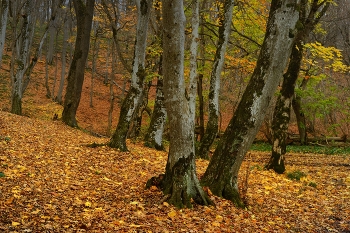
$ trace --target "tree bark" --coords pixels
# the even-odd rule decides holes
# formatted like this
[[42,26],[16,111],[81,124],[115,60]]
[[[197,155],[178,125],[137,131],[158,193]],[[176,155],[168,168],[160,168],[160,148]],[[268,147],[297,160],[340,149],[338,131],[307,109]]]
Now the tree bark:
[[157,84],[156,97],[154,108],[151,119],[150,125],[148,129],[147,133],[145,137],[145,141],[144,145],[148,147],[157,149],[158,150],[164,150],[163,140],[163,134],[167,115],[164,103],[163,82],[162,78],[158,78]]
[[219,35],[216,53],[214,62],[213,66],[213,70],[211,74],[209,96],[209,117],[204,135],[204,136],[201,140],[200,146],[198,152],[198,157],[205,159],[209,159],[208,153],[211,145],[216,137],[218,132],[219,124],[219,98],[220,82],[222,69],[224,65],[225,55],[227,45],[230,34],[231,25],[232,21],[232,16],[234,1],[232,0],[225,0],[223,12],[221,13],[220,20]]
[[[312,4],[309,6],[306,0],[302,0],[301,4],[299,25],[300,24],[299,28],[289,61],[289,65],[286,73],[284,74],[282,87],[279,95],[277,101],[274,112],[272,124],[272,137],[273,135],[272,143],[273,143],[271,156],[269,162],[265,167],[268,169],[272,169],[276,172],[280,174],[284,173],[285,169],[285,160],[284,156],[286,152],[286,145],[287,134],[290,118],[292,101],[295,94],[295,86],[300,70],[303,54],[303,45],[311,32],[324,14],[329,6],[329,3],[317,4],[319,0],[314,0]],[[320,13],[316,14],[319,10],[321,9]]]
[[148,84],[144,85],[143,88],[141,96],[141,101],[135,111],[131,124],[127,137],[127,138],[131,138],[135,139],[140,136],[141,129],[142,123],[142,119],[144,111],[146,111],[151,117],[151,111],[148,107],[148,97],[150,88],[152,84],[152,81],[149,81]]
[[66,124],[72,127],[78,127],[76,118],[76,114],[80,101],[82,91],[82,87],[84,79],[84,75],[86,60],[88,55],[90,40],[90,33],[92,25],[92,21],[94,8],[95,0],[86,0],[86,6],[82,0],[73,0],[74,8],[76,13],[77,23],[77,34],[75,44],[75,48],[73,58],[68,75],[68,80],[64,102],[64,108],[62,114],[62,121]]
[[[300,141],[301,145],[305,145],[307,142],[307,141],[306,120],[305,115],[301,106],[301,97],[298,95],[296,95],[292,102],[292,106],[295,114],[300,138]],[[309,80],[304,78],[300,86],[301,89],[305,89],[308,82],[308,81]]]
[[[22,115],[22,98],[24,93],[25,87],[25,82],[24,78],[26,71],[28,67],[28,62],[30,54],[30,44],[31,40],[30,36],[33,35],[30,31],[32,27],[31,26],[33,22],[32,16],[31,14],[32,8],[35,4],[35,2],[27,0],[24,4],[22,16],[22,22],[20,34],[19,39],[13,42],[18,45],[18,55],[16,50],[13,48],[13,58],[11,62],[11,66],[13,70],[11,73],[12,88],[11,105],[11,113]],[[14,27],[14,35],[12,36],[16,36],[16,27]]]
[[191,116],[188,102],[185,91],[184,68],[185,17],[184,13],[182,0],[165,0],[163,3],[163,50],[164,84],[165,104],[168,115],[170,131],[170,145],[165,174],[159,182],[164,194],[168,196],[167,202],[179,208],[188,207],[192,206],[191,200],[197,203],[206,205],[211,202],[204,192],[200,185],[196,175],[195,165],[194,142],[194,134],[193,130],[194,121]]
[[284,156],[286,152],[286,142],[287,132],[289,124],[291,109],[291,104],[293,99],[296,80],[297,80],[301,64],[303,48],[302,44],[298,43],[293,46],[292,52],[290,57],[290,61],[287,72],[284,74],[283,78],[284,78],[281,90],[277,100],[273,116],[272,127],[272,153],[270,159],[268,163],[265,167],[268,169],[272,169],[276,172],[280,174],[284,173],[285,169],[284,160]]
[[[199,34],[199,0],[193,0],[192,3],[192,11],[191,26],[192,28],[191,33],[192,39],[191,37],[190,54],[190,67],[188,95],[190,116],[191,117],[193,122],[195,122],[196,112],[196,107],[197,85],[197,56],[198,52]],[[192,130],[194,133],[195,129],[195,124],[193,124],[193,128]]]
[[199,108],[199,135],[200,140],[202,140],[204,136],[205,131],[204,120],[204,105],[203,88],[203,76],[204,75],[200,74],[198,76],[198,90]]
[[60,104],[62,104],[62,97],[64,85],[65,76],[66,72],[66,68],[67,58],[66,60],[68,43],[70,28],[70,17],[67,17],[64,24],[63,36],[61,62],[61,76],[59,84],[59,87],[55,101],[59,103]]
[[1,0],[0,5],[1,3],[0,14],[0,68],[1,68],[3,52],[4,50],[5,40],[7,24],[9,7],[9,0]]
[[123,102],[121,107],[119,119],[117,127],[109,143],[110,147],[119,149],[122,151],[127,151],[126,140],[132,118],[142,99],[142,93],[144,82],[146,76],[146,72],[144,67],[146,48],[147,34],[148,28],[148,24],[150,13],[152,6],[152,0],[137,0],[136,3],[138,11],[137,32],[136,38],[134,55],[133,70],[131,80],[131,85],[127,95]]
[[295,37],[296,30],[295,26],[298,19],[298,6],[294,0],[272,0],[265,37],[258,59],[257,64],[237,109],[215,151],[201,182],[204,186],[208,186],[214,195],[220,196],[232,201],[236,205],[240,207],[244,206],[239,193],[238,184],[238,172],[247,151],[250,147],[264,118],[265,112],[277,87],[287,63]]

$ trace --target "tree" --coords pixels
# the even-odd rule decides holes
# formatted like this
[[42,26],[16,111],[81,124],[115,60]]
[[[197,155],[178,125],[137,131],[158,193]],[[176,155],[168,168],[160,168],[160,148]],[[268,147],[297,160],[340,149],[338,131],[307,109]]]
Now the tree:
[[195,164],[194,133],[193,129],[194,125],[194,121],[191,116],[189,103],[185,89],[184,70],[185,17],[184,13],[182,0],[165,0],[163,3],[163,60],[164,82],[165,105],[167,110],[170,130],[170,145],[168,157],[164,175],[159,177],[161,178],[155,182],[156,178],[151,178],[148,184],[153,182],[160,186],[164,194],[168,196],[167,202],[179,208],[192,206],[191,199],[197,203],[207,205],[211,202],[201,187],[196,175]]
[[[32,41],[34,26],[35,18],[35,14],[32,14],[37,1],[31,1],[27,0],[23,2],[13,2],[12,5],[13,12],[12,15],[16,17],[22,7],[21,18],[14,18],[12,21],[12,35],[14,39],[12,43],[12,50],[13,54],[11,60],[11,80],[12,84],[11,107],[11,112],[15,114],[22,115],[22,98],[26,88],[29,82],[29,77],[32,66],[29,65],[30,51]],[[33,58],[32,62],[33,60],[36,64],[37,58]],[[19,32],[17,31],[18,23],[20,23],[19,28]]]
[[78,127],[76,118],[76,114],[79,104],[81,96],[82,91],[82,87],[84,79],[84,74],[86,61],[88,54],[90,42],[90,35],[92,24],[93,15],[95,0],[87,0],[86,4],[81,0],[73,0],[74,7],[76,15],[77,23],[77,33],[76,37],[74,54],[68,75],[68,80],[64,102],[64,108],[62,114],[62,121],[68,125],[72,127]]
[[282,76],[283,71],[286,66],[295,36],[296,30],[295,26],[298,19],[298,6],[294,0],[272,0],[264,41],[260,53],[255,69],[239,104],[215,151],[201,182],[205,186],[209,187],[212,193],[230,200],[235,204],[240,207],[244,206],[239,193],[238,184],[238,172],[247,151],[250,147],[262,123],[266,110]]
[[108,144],[110,147],[117,148],[123,151],[127,151],[126,140],[130,125],[132,119],[142,99],[142,94],[144,82],[146,75],[145,66],[144,68],[146,45],[147,38],[148,24],[149,18],[152,5],[152,0],[137,0],[136,3],[138,13],[137,28],[136,39],[134,53],[134,58],[132,72],[131,83],[130,88],[125,99],[123,101],[121,109],[118,123],[117,127]]
[[219,113],[219,101],[220,79],[222,70],[224,65],[225,55],[227,45],[229,38],[230,32],[230,28],[232,21],[232,16],[234,1],[232,0],[225,0],[223,3],[223,11],[219,17],[219,34],[215,58],[213,65],[213,69],[211,74],[209,96],[209,117],[206,129],[204,136],[201,140],[200,146],[198,152],[198,156],[205,159],[209,159],[208,155],[209,149],[217,135],[218,131]]
[[158,77],[157,83],[156,98],[154,108],[151,119],[150,125],[144,139],[145,143],[144,142],[145,146],[157,149],[158,150],[162,150],[164,149],[163,140],[163,134],[165,126],[165,123],[167,115],[166,110],[164,104],[163,80],[163,79],[159,78]]
[[[278,173],[282,173],[285,171],[284,160],[285,160],[284,156],[286,152],[286,140],[290,117],[292,101],[294,96],[295,85],[299,74],[303,56],[303,47],[309,35],[326,11],[329,6],[329,2],[316,0],[309,4],[306,0],[302,0],[300,6],[300,18],[298,22],[299,31],[298,32],[292,50],[289,61],[289,65],[287,71],[283,76],[283,80],[282,87],[279,94],[274,111],[272,125],[272,143],[273,143],[271,156],[269,162],[265,167],[268,169],[272,169]],[[301,113],[296,111],[297,119],[299,119]],[[304,142],[306,138],[302,137],[300,141]],[[298,127],[302,127],[301,122],[299,122]]]
[[154,45],[155,43],[155,48],[153,49],[154,53],[155,64],[154,68],[157,69],[157,75],[156,97],[153,111],[148,129],[144,139],[144,145],[148,147],[154,148],[158,150],[164,150],[163,139],[163,135],[165,127],[166,119],[167,115],[166,110],[164,103],[163,81],[162,62],[162,49],[161,51],[162,43],[162,33],[161,10],[161,0],[156,0],[154,6],[155,12],[153,16],[153,20],[155,23],[153,27],[155,38]]
[[62,98],[63,91],[64,87],[64,83],[66,71],[66,64],[67,60],[66,58],[67,52],[67,48],[69,43],[68,41],[70,33],[71,23],[71,18],[67,12],[67,10],[65,10],[63,14],[64,14],[64,17],[63,34],[61,62],[61,77],[59,83],[59,88],[57,92],[57,96],[55,97],[55,101],[61,104],[63,103]]
[[9,5],[9,0],[1,0],[0,5],[0,26],[0,69],[1,67],[2,59],[5,42],[6,30],[8,17]]

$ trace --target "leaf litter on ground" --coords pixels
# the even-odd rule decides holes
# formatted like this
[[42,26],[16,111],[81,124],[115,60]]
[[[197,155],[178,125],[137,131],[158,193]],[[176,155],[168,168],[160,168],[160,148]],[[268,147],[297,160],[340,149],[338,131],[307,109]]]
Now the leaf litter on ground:
[[[143,147],[142,143],[128,142],[129,152],[122,152],[102,145],[94,148],[85,146],[92,143],[103,144],[109,140],[94,137],[76,129],[71,128],[58,121],[53,122],[22,117],[0,111],[0,232],[254,232],[350,232],[350,156],[330,156],[315,154],[286,154],[287,172],[300,171],[306,175],[299,180],[289,180],[285,174],[281,175],[262,169],[268,158],[269,154],[265,152],[251,152],[242,165],[240,173],[240,184],[247,185],[246,199],[249,206],[245,209],[235,208],[230,201],[210,195],[211,199],[215,202],[215,206],[196,206],[192,209],[177,209],[163,201],[163,193],[155,187],[145,190],[145,185],[148,179],[164,172],[167,153]],[[204,172],[209,162],[203,160],[196,160],[199,178]]]

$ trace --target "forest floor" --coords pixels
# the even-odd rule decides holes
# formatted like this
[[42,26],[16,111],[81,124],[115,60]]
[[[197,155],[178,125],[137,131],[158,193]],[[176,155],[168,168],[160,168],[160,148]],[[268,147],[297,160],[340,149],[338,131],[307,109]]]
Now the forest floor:
[[[104,146],[93,148],[86,146],[92,143],[106,143],[109,138],[96,138],[82,131],[65,126],[63,122],[18,116],[0,110],[0,232],[350,232],[350,155],[286,154],[287,172],[299,171],[307,175],[299,180],[289,180],[285,174],[280,175],[262,169],[268,158],[268,153],[250,151],[242,165],[240,177],[241,189],[247,188],[246,197],[249,206],[245,209],[235,208],[230,202],[209,194],[211,199],[215,202],[216,206],[200,206],[194,205],[193,209],[177,209],[163,201],[163,194],[156,188],[144,189],[146,181],[153,176],[163,173],[165,168],[167,153],[143,147],[139,142],[128,141],[129,152],[121,152]],[[209,162],[197,159],[197,171],[200,178]]]

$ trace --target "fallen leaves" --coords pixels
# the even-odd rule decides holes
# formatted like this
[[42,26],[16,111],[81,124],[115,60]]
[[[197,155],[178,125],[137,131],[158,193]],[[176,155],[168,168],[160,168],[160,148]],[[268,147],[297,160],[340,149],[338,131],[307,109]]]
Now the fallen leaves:
[[[244,175],[249,168],[249,173],[247,198],[249,205],[245,210],[235,208],[229,201],[213,196],[209,189],[205,190],[217,206],[196,206],[192,209],[179,210],[163,201],[163,193],[154,186],[147,190],[143,190],[147,180],[151,177],[164,172],[167,153],[145,148],[140,144],[127,143],[131,152],[123,153],[104,146],[93,148],[83,146],[93,142],[104,144],[107,139],[94,138],[78,130],[70,128],[59,122],[42,121],[0,112],[0,117],[6,124],[0,130],[0,214],[0,232],[76,232],[81,231],[94,232],[181,232],[296,232],[348,231],[350,227],[350,183],[349,168],[340,164],[349,164],[349,157],[338,156],[306,155],[299,154],[287,155],[287,171],[300,170],[308,174],[299,181],[288,180],[285,175],[278,175],[273,172],[260,169],[268,158],[268,154],[251,152],[253,161],[249,163],[244,162],[241,171]],[[203,160],[196,160],[199,177],[204,172],[208,162]],[[311,165],[315,161],[323,166]],[[315,187],[309,186],[310,182],[315,183]]]

